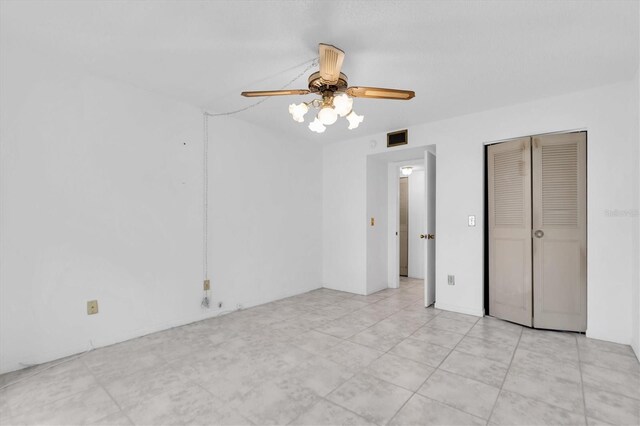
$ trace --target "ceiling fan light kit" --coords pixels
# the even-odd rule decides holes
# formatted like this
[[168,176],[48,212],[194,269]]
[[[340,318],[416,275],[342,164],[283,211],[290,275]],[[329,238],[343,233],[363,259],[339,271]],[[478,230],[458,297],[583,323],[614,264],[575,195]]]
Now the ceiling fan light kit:
[[304,122],[304,115],[308,112],[309,108],[308,108],[307,104],[303,103],[299,104],[291,104],[289,107],[289,112],[292,116],[295,121],[300,122]]
[[411,100],[415,95],[414,91],[368,87],[348,87],[347,76],[340,72],[345,56],[344,52],[334,46],[320,43],[319,48],[319,60],[320,70],[310,75],[308,79],[308,89],[241,92],[241,95],[247,97],[297,95],[318,94],[323,97],[309,102],[289,105],[289,111],[294,121],[302,123],[306,114],[311,107],[319,110],[314,119],[308,126],[312,132],[323,133],[327,126],[334,124],[339,117],[345,117],[349,123],[348,130],[356,129],[364,119],[364,115],[357,115],[353,109],[353,97],[380,99]]
[[326,129],[326,128],[318,118],[316,117],[313,122],[310,123],[308,127],[311,131],[318,133],[323,133]]

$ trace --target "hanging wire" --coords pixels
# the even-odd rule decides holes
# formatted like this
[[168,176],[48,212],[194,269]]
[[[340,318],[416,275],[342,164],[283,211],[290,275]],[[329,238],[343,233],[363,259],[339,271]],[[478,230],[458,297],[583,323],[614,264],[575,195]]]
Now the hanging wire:
[[[209,214],[208,209],[208,204],[209,158],[209,125],[209,117],[229,116],[249,110],[259,105],[269,99],[269,97],[265,97],[245,107],[231,111],[219,113],[211,113],[207,111],[203,111],[203,240],[202,244],[203,252],[203,283],[209,279],[208,270],[208,245],[209,241],[208,234],[208,218]],[[280,90],[286,89],[312,69],[318,67],[319,63],[319,59],[317,57],[303,63],[302,65],[308,64],[301,72],[279,89]],[[201,303],[201,308],[209,308],[210,303],[209,294],[209,290],[203,290],[204,294]]]
[[208,272],[208,180],[208,164],[209,160],[208,149],[208,118],[206,114],[203,117],[203,288],[204,294],[201,303],[201,307],[206,309],[210,307],[209,296],[209,292],[204,285],[209,279]]
[[[217,113],[211,113],[207,111],[204,111],[204,115],[209,117],[226,116],[233,115],[250,109],[255,107],[268,100],[270,97],[264,97],[258,101],[245,107],[235,110],[227,112]],[[278,90],[282,90],[287,88],[310,70],[318,66],[319,62],[318,58],[314,58],[310,60],[305,62],[301,65],[309,64],[306,68],[297,75]]]

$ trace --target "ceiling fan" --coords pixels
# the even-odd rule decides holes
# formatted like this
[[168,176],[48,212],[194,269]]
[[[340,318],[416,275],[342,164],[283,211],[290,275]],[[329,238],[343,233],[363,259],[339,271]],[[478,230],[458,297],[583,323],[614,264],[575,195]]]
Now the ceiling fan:
[[318,133],[324,132],[327,125],[331,125],[337,121],[338,116],[345,117],[349,122],[349,129],[356,129],[364,118],[353,111],[353,97],[364,98],[406,100],[412,99],[415,95],[414,91],[371,87],[358,86],[348,87],[347,76],[341,72],[345,54],[342,50],[332,45],[319,43],[319,71],[311,74],[308,79],[308,89],[257,91],[246,91],[241,93],[242,96],[249,97],[321,94],[322,99],[315,99],[309,102],[289,105],[289,111],[295,121],[304,123],[304,116],[309,110],[310,106],[320,110],[313,121],[309,125],[309,129]]

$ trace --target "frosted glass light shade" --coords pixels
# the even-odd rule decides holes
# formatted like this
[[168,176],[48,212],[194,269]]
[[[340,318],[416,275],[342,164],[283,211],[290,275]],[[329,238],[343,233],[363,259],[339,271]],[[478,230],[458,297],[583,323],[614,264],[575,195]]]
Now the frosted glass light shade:
[[348,130],[349,129],[354,129],[358,127],[360,123],[364,121],[364,116],[359,116],[353,111],[351,111],[346,117],[346,118],[349,122]]
[[320,121],[317,117],[316,117],[313,122],[310,123],[308,127],[311,131],[313,131],[317,133],[323,133],[326,129],[326,128]]
[[319,112],[317,117],[322,124],[326,125],[330,125],[336,122],[338,115],[334,109],[329,106],[323,106]]
[[344,117],[351,112],[353,103],[353,99],[348,96],[348,95],[343,93],[333,98],[333,105],[336,112],[340,117]]
[[292,116],[293,119],[298,122],[304,122],[304,116],[308,111],[309,110],[308,106],[304,103],[299,103],[301,104],[291,104],[289,107],[289,112]]
[[407,167],[403,167],[401,168],[401,172],[403,176],[410,176],[412,173],[412,167],[408,166]]

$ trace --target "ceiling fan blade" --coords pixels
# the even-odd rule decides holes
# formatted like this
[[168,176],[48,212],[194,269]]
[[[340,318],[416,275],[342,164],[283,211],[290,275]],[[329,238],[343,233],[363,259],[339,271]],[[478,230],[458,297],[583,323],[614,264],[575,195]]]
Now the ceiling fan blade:
[[412,99],[415,95],[414,91],[395,89],[368,87],[349,87],[346,91],[348,95],[352,97],[367,98],[386,99],[407,100]]
[[274,96],[295,95],[305,95],[310,93],[310,91],[306,89],[300,90],[282,90],[260,91],[246,91],[241,93],[242,96],[249,97]]
[[320,76],[323,81],[329,84],[335,84],[340,79],[340,73],[344,59],[345,53],[336,47],[331,45],[320,43],[319,46],[319,54]]

